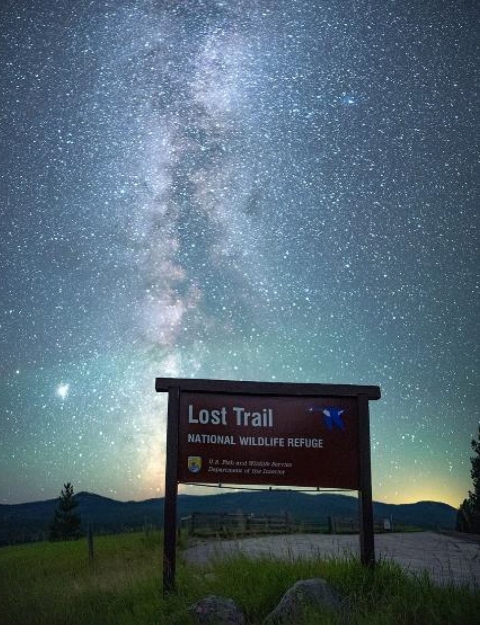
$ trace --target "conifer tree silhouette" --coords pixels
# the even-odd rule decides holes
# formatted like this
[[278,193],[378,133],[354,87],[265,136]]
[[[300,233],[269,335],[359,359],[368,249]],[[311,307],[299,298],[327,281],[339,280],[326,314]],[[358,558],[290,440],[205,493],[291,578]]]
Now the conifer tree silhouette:
[[470,443],[475,454],[471,459],[471,474],[473,485],[473,490],[469,492],[468,498],[463,501],[457,513],[456,526],[457,531],[461,531],[466,532],[480,534],[480,426],[477,440],[473,439]]
[[59,540],[74,540],[80,538],[80,528],[81,518],[76,511],[78,504],[74,497],[73,485],[69,482],[64,485],[59,498],[57,508],[55,511],[54,518],[50,526],[50,540],[54,541]]

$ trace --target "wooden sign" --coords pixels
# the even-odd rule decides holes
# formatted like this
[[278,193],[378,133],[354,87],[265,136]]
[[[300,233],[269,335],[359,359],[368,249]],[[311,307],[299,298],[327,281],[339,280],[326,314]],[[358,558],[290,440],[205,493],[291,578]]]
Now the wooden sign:
[[300,384],[156,378],[156,392],[168,392],[167,455],[164,524],[164,592],[174,590],[176,550],[177,496],[179,483],[189,483],[319,487],[358,490],[359,496],[361,562],[372,567],[375,561],[374,548],[368,401],[381,398],[378,386]]

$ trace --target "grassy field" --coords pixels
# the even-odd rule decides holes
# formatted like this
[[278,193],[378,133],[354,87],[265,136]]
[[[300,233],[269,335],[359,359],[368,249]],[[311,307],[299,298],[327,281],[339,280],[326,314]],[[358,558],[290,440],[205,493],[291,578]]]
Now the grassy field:
[[[230,597],[242,608],[249,625],[259,624],[276,605],[285,591],[299,579],[323,577],[348,598],[351,608],[349,623],[353,625],[428,625],[432,624],[471,625],[478,622],[480,611],[480,593],[453,587],[439,588],[431,584],[427,578],[415,579],[405,574],[394,564],[382,561],[374,571],[365,570],[355,561],[296,561],[288,564],[270,557],[253,561],[240,555],[217,562],[207,569],[182,566],[180,552],[177,573],[177,593],[164,598],[161,589],[161,536],[157,533],[99,537],[95,539],[95,558],[89,562],[86,541],[62,543],[42,543],[0,548],[0,625],[187,625],[194,622],[188,618],[187,606],[210,593]],[[321,624],[340,624],[338,617],[324,613]],[[320,615],[311,612],[301,625],[318,624]]]

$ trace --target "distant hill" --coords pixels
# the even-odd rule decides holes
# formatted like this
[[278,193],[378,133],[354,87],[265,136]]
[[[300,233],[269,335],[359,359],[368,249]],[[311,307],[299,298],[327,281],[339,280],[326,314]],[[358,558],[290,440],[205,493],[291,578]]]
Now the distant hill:
[[[235,513],[239,511],[250,514],[289,514],[294,520],[311,521],[327,524],[327,516],[342,518],[354,518],[358,513],[358,500],[351,496],[325,493],[307,494],[295,491],[267,490],[234,492],[204,496],[179,495],[178,500],[178,518],[197,512]],[[78,511],[81,516],[84,530],[90,522],[96,533],[116,533],[144,528],[146,526],[163,527],[164,498],[152,499],[139,502],[122,502],[87,492],[81,492],[75,496],[79,504]],[[59,499],[12,505],[0,505],[0,545],[43,540],[48,537],[48,529]],[[444,503],[424,501],[413,504],[394,505],[374,502],[374,516],[376,520],[392,518],[394,523],[428,529],[437,527],[448,530],[454,529],[456,509]]]

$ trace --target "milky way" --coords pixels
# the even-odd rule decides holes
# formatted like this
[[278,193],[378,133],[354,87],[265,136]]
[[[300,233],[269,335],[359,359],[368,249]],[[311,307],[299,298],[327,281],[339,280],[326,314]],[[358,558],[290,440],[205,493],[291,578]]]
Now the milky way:
[[346,2],[294,0],[131,0],[65,3],[27,0],[3,2],[0,12],[0,32],[4,50],[1,76],[1,279],[0,502],[7,503],[56,496],[66,480],[76,488],[124,499],[138,499],[163,493],[165,442],[165,398],[154,393],[154,376],[170,376],[380,385],[383,399],[371,407],[374,498],[393,502],[435,499],[458,505],[470,489],[470,441],[479,424],[479,353],[480,15],[475,2],[364,0]]

